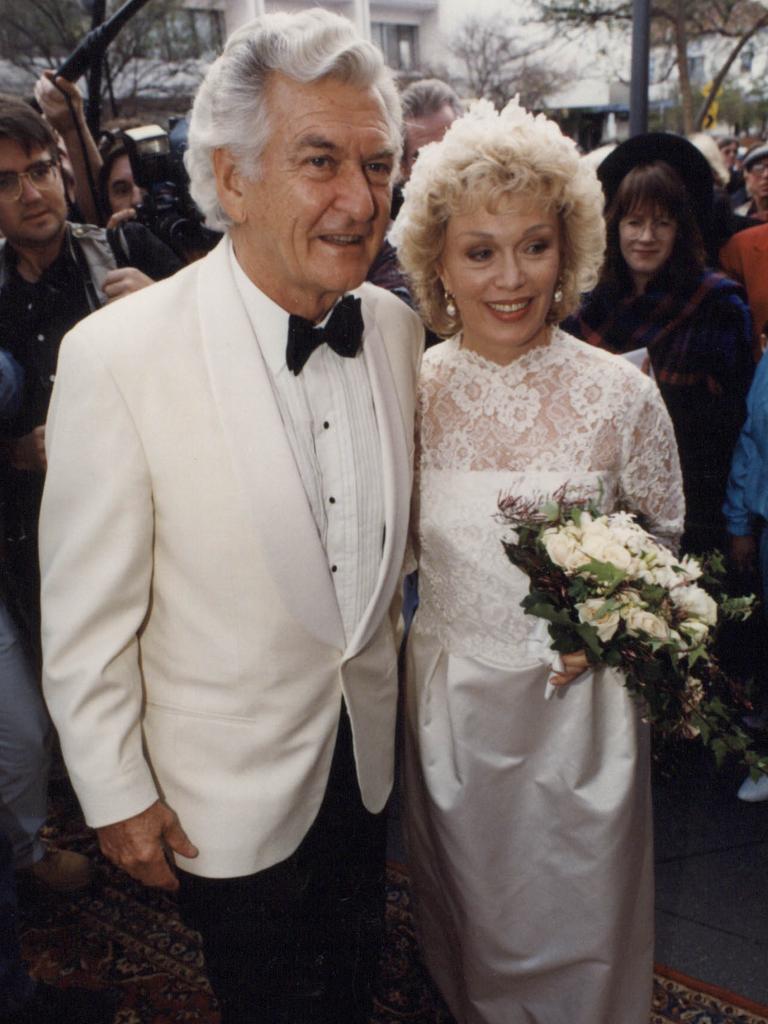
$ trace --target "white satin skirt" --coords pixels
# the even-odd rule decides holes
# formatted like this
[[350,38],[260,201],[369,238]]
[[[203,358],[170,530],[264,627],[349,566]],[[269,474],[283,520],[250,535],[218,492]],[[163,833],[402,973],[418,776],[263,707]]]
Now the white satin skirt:
[[649,731],[619,679],[609,669],[589,674],[545,700],[549,666],[523,652],[514,667],[449,654],[434,637],[418,633],[418,615],[408,647],[405,818],[418,935],[425,962],[459,1024],[649,1024],[651,1003],[653,958],[653,874]]

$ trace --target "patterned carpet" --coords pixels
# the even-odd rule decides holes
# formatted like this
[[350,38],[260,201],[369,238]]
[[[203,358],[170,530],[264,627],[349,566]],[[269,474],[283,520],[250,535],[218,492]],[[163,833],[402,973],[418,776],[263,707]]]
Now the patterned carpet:
[[[67,824],[49,827],[48,836],[93,857],[97,867],[98,884],[92,891],[69,898],[25,900],[22,915],[22,946],[34,975],[52,983],[116,989],[122,1001],[114,1024],[218,1024],[219,1016],[202,970],[202,959],[196,936],[180,923],[171,898],[143,888],[107,864],[97,853],[92,833],[71,816]],[[391,865],[388,871],[387,939],[373,1024],[454,1024],[420,965],[411,923],[407,876],[401,867]],[[661,968],[655,979],[654,1006],[650,1024],[768,1024],[768,1011]]]

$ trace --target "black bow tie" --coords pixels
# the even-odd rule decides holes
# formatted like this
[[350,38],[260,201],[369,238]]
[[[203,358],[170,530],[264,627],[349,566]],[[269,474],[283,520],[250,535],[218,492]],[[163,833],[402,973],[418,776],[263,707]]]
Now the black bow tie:
[[351,295],[347,295],[338,302],[324,328],[317,328],[308,320],[296,315],[290,315],[289,319],[286,361],[289,370],[298,375],[314,350],[323,343],[327,343],[337,354],[346,357],[354,357],[360,349],[363,331],[363,321],[361,311],[361,300]]

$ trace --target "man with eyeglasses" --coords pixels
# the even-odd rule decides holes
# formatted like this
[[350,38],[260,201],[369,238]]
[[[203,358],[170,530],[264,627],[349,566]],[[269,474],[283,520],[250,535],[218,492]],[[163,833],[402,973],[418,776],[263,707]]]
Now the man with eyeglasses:
[[768,221],[768,143],[763,142],[752,147],[745,156],[743,162],[745,181],[749,201],[736,208],[735,212],[740,215],[751,217],[761,221]]
[[8,603],[21,630],[28,664],[24,671],[4,676],[0,690],[0,724],[4,729],[0,752],[0,808],[14,819],[5,822],[13,840],[16,867],[49,890],[66,891],[88,884],[91,872],[83,856],[65,851],[46,851],[39,839],[39,829],[46,817],[46,792],[49,756],[45,736],[49,726],[37,690],[39,638],[39,572],[37,556],[38,517],[46,462],[44,444],[45,424],[61,339],[68,330],[98,307],[173,273],[180,265],[174,254],[138,224],[114,240],[117,256],[104,229],[69,223],[55,135],[44,119],[22,100],[0,95],[0,234],[0,348],[12,356],[24,379],[21,400],[15,415],[0,420],[0,536],[7,540],[2,574],[7,582]]

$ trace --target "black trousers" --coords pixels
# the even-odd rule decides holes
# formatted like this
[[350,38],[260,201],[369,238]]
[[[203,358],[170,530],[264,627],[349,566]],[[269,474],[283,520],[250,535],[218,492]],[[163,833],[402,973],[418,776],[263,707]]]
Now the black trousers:
[[254,875],[223,879],[205,879],[179,870],[181,914],[187,924],[201,933],[209,980],[222,1007],[222,1024],[369,1024],[373,984],[383,937],[385,898],[384,880],[386,829],[385,812],[373,816],[362,804],[355,771],[349,719],[343,706],[327,789],[318,816],[296,851],[286,860]]

